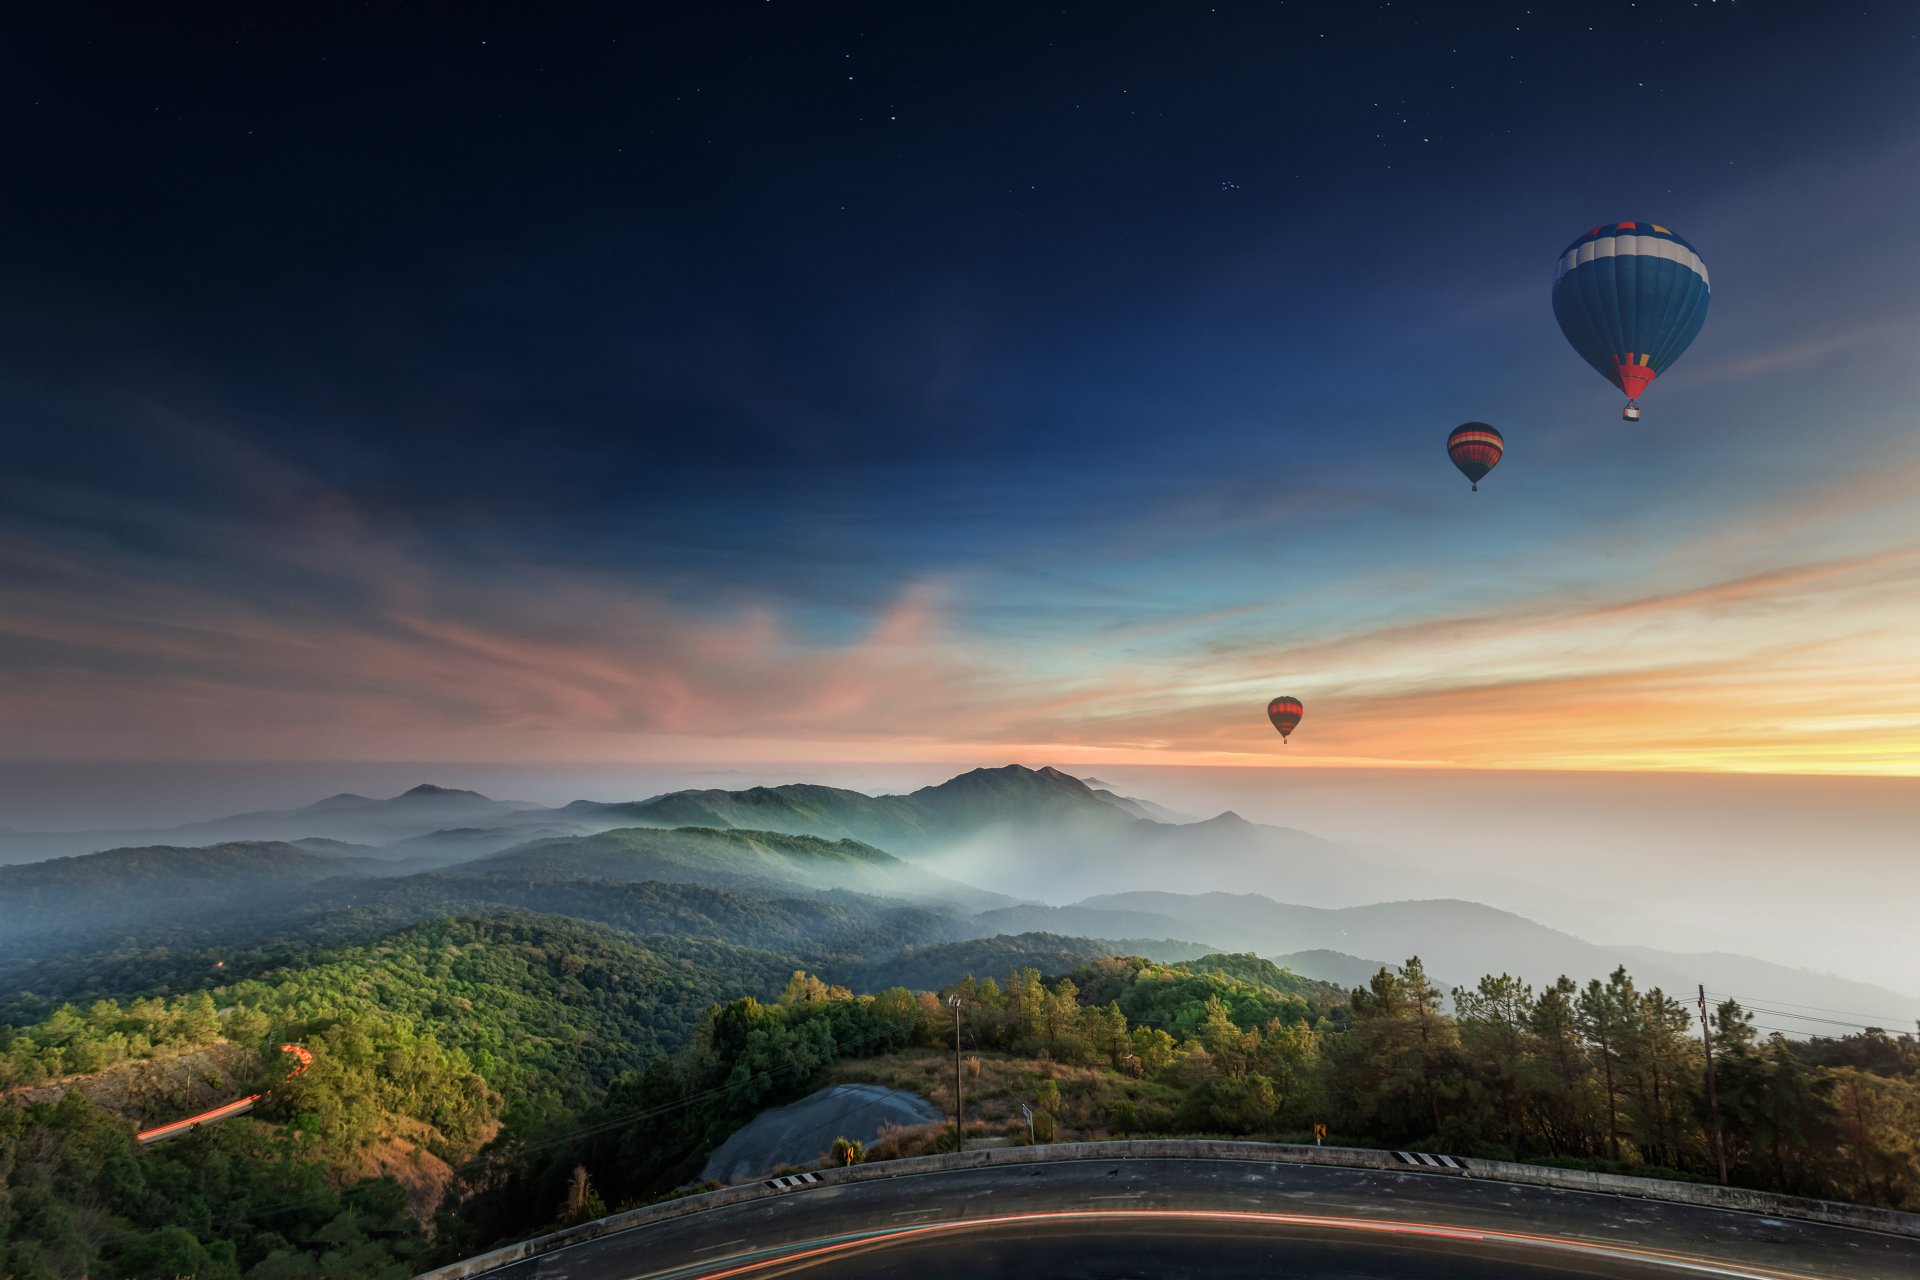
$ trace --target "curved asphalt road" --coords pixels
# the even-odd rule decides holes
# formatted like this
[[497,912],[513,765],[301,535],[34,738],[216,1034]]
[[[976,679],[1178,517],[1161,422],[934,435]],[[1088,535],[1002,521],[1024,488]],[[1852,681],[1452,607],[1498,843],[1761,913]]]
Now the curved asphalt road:
[[962,1276],[1232,1278],[1486,1280],[1573,1276],[1660,1280],[1676,1277],[1821,1277],[1836,1280],[1920,1280],[1920,1240],[1689,1206],[1454,1177],[1300,1165],[1200,1160],[1075,1161],[922,1174],[805,1189],[672,1219],[584,1243],[488,1272],[489,1280],[761,1280],[778,1275],[848,1279]]

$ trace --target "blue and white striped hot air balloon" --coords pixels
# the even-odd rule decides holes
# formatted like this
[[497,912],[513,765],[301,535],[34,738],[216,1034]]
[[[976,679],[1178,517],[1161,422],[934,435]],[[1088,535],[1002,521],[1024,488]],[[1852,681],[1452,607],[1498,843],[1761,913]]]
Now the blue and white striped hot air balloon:
[[1622,417],[1633,422],[1641,415],[1636,401],[1650,383],[1685,351],[1703,327],[1710,299],[1710,282],[1705,264],[1690,244],[1664,226],[1643,222],[1622,222],[1593,228],[1570,244],[1558,259],[1552,296],[1554,314],[1570,344],[1587,362],[1629,397]]

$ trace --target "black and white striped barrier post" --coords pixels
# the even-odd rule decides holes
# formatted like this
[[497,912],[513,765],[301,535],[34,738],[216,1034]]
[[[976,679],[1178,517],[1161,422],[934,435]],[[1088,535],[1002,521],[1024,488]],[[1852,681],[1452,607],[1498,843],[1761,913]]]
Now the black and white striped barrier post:
[[782,1190],[795,1188],[806,1185],[818,1183],[820,1180],[816,1174],[811,1172],[807,1172],[766,1180],[766,1185],[770,1188]]
[[1463,1172],[1468,1171],[1465,1162],[1446,1155],[1434,1155],[1420,1152],[1394,1151],[1393,1155],[1405,1164],[1423,1167],[1441,1167]]

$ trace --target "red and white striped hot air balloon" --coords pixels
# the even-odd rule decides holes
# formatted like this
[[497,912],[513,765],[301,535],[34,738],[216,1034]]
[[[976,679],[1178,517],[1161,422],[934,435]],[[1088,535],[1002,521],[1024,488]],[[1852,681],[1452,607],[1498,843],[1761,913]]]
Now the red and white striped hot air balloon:
[[1501,433],[1486,423],[1469,421],[1454,429],[1448,438],[1447,450],[1450,460],[1472,483],[1472,490],[1477,491],[1477,481],[1485,477],[1500,461],[1504,452],[1504,439]]

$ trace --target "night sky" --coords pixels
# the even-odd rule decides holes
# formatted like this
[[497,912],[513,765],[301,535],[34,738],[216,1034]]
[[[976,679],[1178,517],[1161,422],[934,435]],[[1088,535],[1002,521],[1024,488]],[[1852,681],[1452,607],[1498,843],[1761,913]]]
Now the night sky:
[[[1001,759],[1920,773],[1920,7],[1753,3],[852,6],[757,0],[576,14],[404,5],[196,8],[190,24],[54,9],[0,18],[0,436],[0,757],[27,759],[852,760]],[[1626,218],[1671,225],[1713,269],[1713,310],[1694,348],[1647,393],[1640,425],[1562,339],[1547,302],[1556,254],[1589,226]],[[1446,432],[1469,418],[1501,428],[1509,454],[1476,495],[1445,459]],[[1263,718],[1274,693],[1304,698],[1307,720],[1284,749]]]

